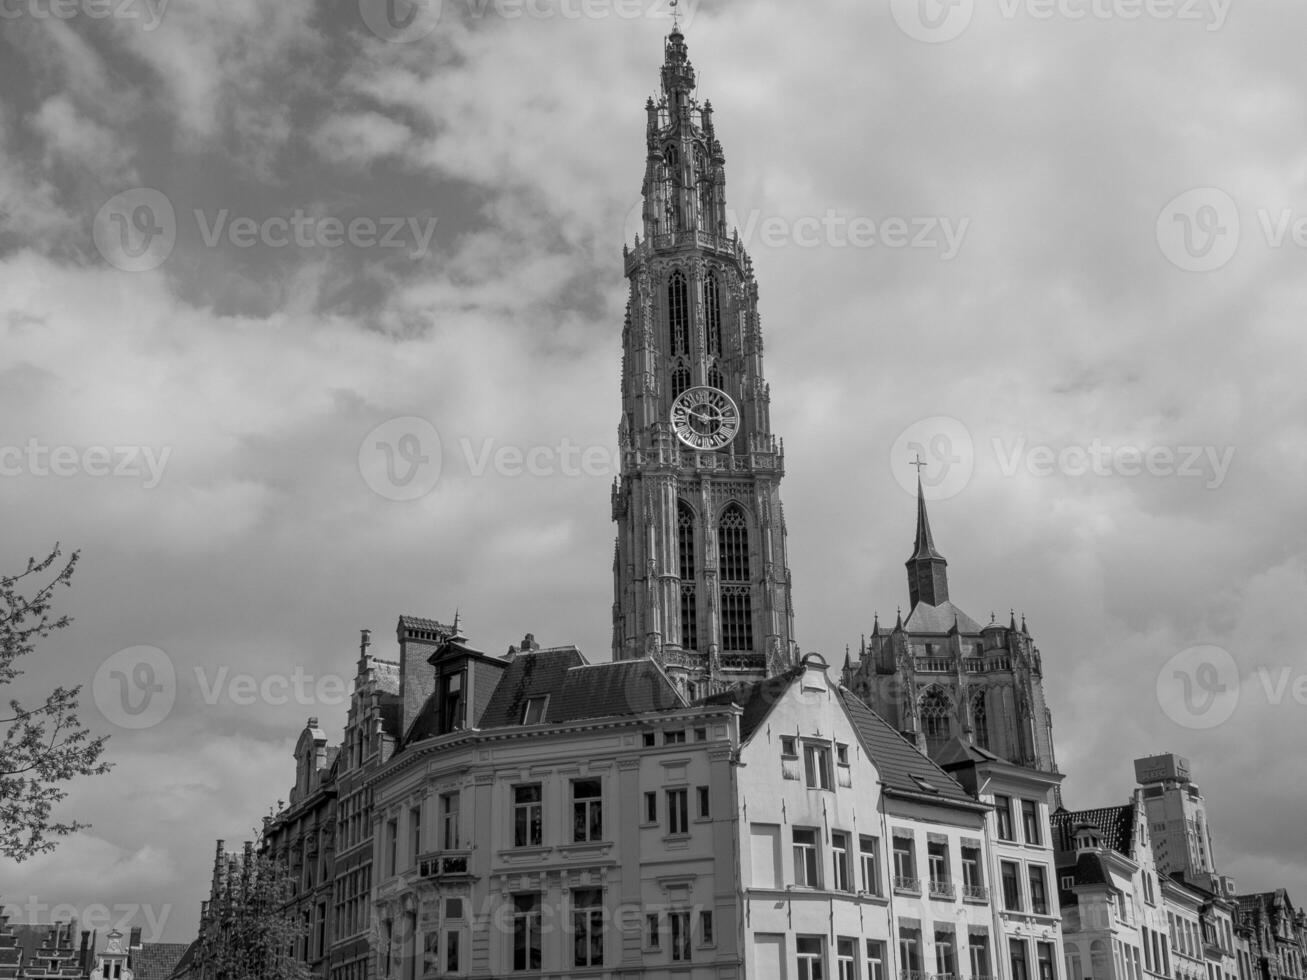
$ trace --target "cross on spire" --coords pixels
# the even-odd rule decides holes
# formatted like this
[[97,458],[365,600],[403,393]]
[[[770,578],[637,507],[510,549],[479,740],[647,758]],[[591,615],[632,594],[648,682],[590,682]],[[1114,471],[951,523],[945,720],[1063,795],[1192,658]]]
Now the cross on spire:
[[916,467],[918,471],[918,476],[920,480],[921,469],[928,465],[928,463],[922,460],[920,454],[917,453],[914,460],[910,461],[909,465]]

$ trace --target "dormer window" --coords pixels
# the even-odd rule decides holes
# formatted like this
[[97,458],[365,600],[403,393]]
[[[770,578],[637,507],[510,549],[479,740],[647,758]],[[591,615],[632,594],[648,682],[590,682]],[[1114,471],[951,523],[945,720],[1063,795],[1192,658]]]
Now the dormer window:
[[548,699],[548,695],[528,698],[523,710],[522,724],[527,725],[539,724],[543,722]]
[[447,733],[465,727],[464,708],[465,704],[464,697],[463,674],[460,672],[447,675],[443,678],[441,715],[441,734]]

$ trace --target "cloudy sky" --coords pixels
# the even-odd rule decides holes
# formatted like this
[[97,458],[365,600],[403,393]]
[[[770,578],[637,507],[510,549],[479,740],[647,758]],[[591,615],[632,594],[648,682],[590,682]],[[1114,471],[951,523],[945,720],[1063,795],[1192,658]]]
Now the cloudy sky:
[[[110,738],[111,775],[75,785],[66,812],[95,823],[50,856],[0,868],[0,892],[15,911],[61,905],[143,925],[155,938],[192,938],[216,837],[236,845],[291,786],[293,741],[310,714],[338,732],[361,627],[375,630],[377,653],[393,656],[397,615],[461,616],[475,645],[496,654],[525,634],[608,658],[613,532],[610,515],[624,284],[620,248],[631,235],[644,163],[644,101],[656,88],[669,0],[443,0],[390,19],[372,1],[2,0],[0,4],[0,557],[7,572],[59,542],[83,561],[62,606],[77,622],[43,648],[14,693],[85,683],[83,719]],[[937,543],[949,560],[953,599],[978,620],[1024,612],[1042,655],[1069,806],[1125,802],[1136,756],[1171,750],[1189,757],[1210,804],[1220,865],[1247,891],[1285,885],[1307,902],[1307,857],[1300,846],[1307,680],[1303,497],[1307,294],[1307,8],[1295,0],[960,0],[686,1],[686,38],[728,158],[728,202],[759,276],[774,427],[787,445],[786,507],[799,643],[834,660],[908,597],[903,567],[913,533],[910,457],[922,453]],[[142,709],[141,688],[169,688]]]

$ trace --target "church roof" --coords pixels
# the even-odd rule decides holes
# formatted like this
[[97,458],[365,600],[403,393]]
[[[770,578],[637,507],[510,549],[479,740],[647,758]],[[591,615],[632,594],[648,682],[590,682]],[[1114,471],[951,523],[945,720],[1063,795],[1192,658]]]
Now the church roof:
[[176,969],[189,948],[189,943],[173,943],[153,942],[145,943],[131,951],[131,968],[134,980],[168,980]]
[[1135,806],[1131,803],[1119,806],[1073,811],[1059,810],[1052,813],[1050,819],[1056,849],[1060,851],[1075,851],[1074,839],[1076,827],[1083,823],[1091,824],[1101,832],[1103,844],[1128,857],[1132,852],[1135,821]]
[[935,547],[927,513],[922,482],[919,475],[918,482],[918,507],[915,546],[913,555],[909,558],[909,562],[925,559],[934,559],[944,561],[943,557]]
[[961,634],[979,634],[982,628],[974,619],[954,605],[950,600],[946,600],[938,605],[934,606],[919,601],[913,608],[903,628],[910,633],[923,633],[946,634],[953,628],[955,621]]

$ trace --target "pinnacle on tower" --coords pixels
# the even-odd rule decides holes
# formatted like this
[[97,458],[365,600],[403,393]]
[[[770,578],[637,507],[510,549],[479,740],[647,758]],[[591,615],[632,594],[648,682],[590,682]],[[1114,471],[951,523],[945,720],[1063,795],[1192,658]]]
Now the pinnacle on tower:
[[914,609],[920,601],[935,607],[948,601],[947,562],[935,547],[927,513],[923,485],[919,474],[918,479],[918,502],[916,535],[914,552],[906,563],[908,574],[910,604]]

